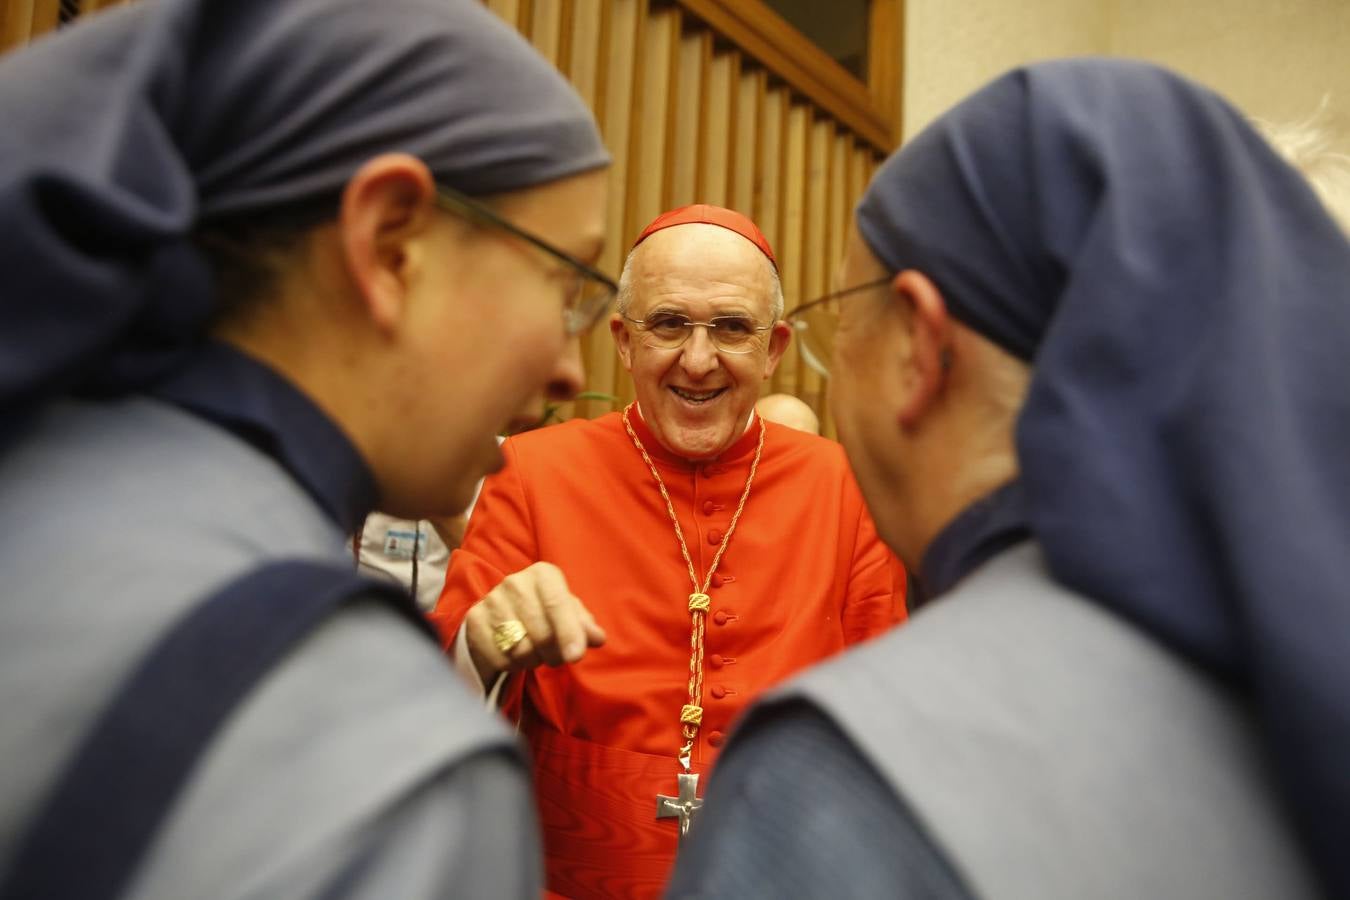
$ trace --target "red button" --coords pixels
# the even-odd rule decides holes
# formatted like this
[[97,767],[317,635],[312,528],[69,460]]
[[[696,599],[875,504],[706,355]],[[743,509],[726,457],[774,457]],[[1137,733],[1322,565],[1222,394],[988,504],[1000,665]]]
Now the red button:
[[726,612],[720,610],[713,615],[713,620],[716,625],[721,626],[725,625],[729,618]]
[[715,654],[706,658],[709,666],[714,669],[721,669],[724,664],[724,660],[722,656],[718,654]]
[[726,695],[726,689],[720,685],[716,685],[710,688],[710,695],[715,699],[723,699]]
[[713,731],[708,736],[708,743],[715,748],[720,748],[726,739],[723,733],[719,731]]
[[710,465],[703,468],[702,472],[705,477],[710,478],[714,477],[723,473],[724,470],[719,466]]
[[702,506],[702,510],[705,515],[712,515],[720,507],[711,500],[705,500]]
[[714,529],[709,531],[707,537],[710,544],[717,547],[721,542],[723,536],[721,530]]
[[714,574],[711,580],[711,586],[715,588],[720,587],[725,583],[726,579],[720,574]]

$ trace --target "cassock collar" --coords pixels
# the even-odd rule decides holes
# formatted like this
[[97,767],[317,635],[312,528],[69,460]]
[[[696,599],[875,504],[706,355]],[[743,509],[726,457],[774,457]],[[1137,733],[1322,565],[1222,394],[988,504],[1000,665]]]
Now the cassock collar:
[[319,504],[344,532],[353,534],[377,501],[377,488],[371,471],[346,435],[308,397],[278,373],[240,351],[220,343],[207,343],[186,365],[150,391],[154,395],[226,429],[281,464]]
[[732,463],[749,456],[758,444],[759,429],[756,425],[759,414],[752,412],[749,425],[741,436],[725,451],[717,457],[707,460],[691,461],[672,452],[662,444],[646,423],[638,407],[634,404],[629,419],[634,431],[652,459],[667,464],[691,469],[711,463]]
[[916,608],[950,590],[962,579],[996,555],[1031,536],[1024,509],[1022,487],[1015,479],[969,506],[947,525],[930,544],[923,557],[920,568],[920,584],[923,595],[911,602],[911,607]]

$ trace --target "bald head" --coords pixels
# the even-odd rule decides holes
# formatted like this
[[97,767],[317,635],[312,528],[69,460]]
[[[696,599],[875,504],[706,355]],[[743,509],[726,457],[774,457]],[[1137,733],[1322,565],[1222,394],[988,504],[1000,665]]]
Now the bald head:
[[757,402],[756,411],[765,419],[807,433],[820,435],[820,428],[818,417],[809,405],[793,395],[782,393],[766,395]]
[[674,224],[648,235],[630,254],[621,279],[619,313],[610,318],[610,327],[622,364],[633,377],[635,397],[644,419],[665,448],[688,460],[711,459],[723,452],[744,432],[765,381],[771,377],[792,337],[791,328],[781,320],[782,296],[771,261],[754,242],[733,230],[707,222]]
[[690,223],[662,229],[650,235],[630,252],[619,281],[618,312],[626,315],[636,299],[642,297],[644,307],[651,307],[678,286],[708,296],[723,295],[762,305],[763,321],[775,321],[781,318],[784,306],[780,281],[774,265],[754,243],[736,232],[720,226],[706,223]]

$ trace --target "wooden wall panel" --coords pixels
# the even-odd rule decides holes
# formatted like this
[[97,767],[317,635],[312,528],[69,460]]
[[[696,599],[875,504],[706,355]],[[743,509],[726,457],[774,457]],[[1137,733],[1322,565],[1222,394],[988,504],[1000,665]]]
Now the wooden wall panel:
[[[829,120],[819,119],[810,124],[806,169],[807,173],[801,292],[798,298],[799,303],[809,302],[828,292],[828,274],[838,262],[829,257],[828,224],[831,150],[835,128]],[[796,394],[811,405],[820,415],[823,410],[823,377],[802,359],[799,345],[796,349],[798,360]]]
[[[730,207],[751,216],[755,215],[758,186],[763,176],[758,166],[761,156],[763,104],[766,92],[767,74],[761,69],[753,67],[748,69],[742,68],[736,88],[736,103],[733,127],[734,132],[728,190]],[[738,63],[743,66],[742,58],[736,53]]]
[[529,0],[486,0],[488,7],[505,21],[514,27],[520,27],[521,3]]
[[[610,4],[603,0],[568,0],[567,18],[563,18],[562,37],[559,43],[559,61],[563,71],[595,114],[597,121],[602,121],[605,101],[601,80],[609,52],[606,42],[606,31],[610,23]],[[601,325],[582,337],[582,357],[587,373],[614,367],[614,352],[607,329]],[[588,418],[609,410],[609,403],[581,399],[558,410],[563,419],[577,416]],[[614,270],[611,263],[604,271]]]
[[[808,167],[808,133],[812,111],[803,103],[791,103],[787,112],[783,155],[780,239],[775,246],[786,306],[793,307],[802,300],[805,257],[808,252],[806,241],[806,202]],[[772,381],[771,390],[797,394],[798,347],[794,341],[785,353]]]
[[864,146],[854,143],[852,165],[850,170],[851,194],[854,198],[860,198],[870,180],[871,174],[871,152]]
[[646,224],[663,210],[667,193],[667,152],[673,117],[670,99],[675,80],[680,32],[680,13],[672,8],[652,9],[647,16],[642,31],[642,45],[635,74],[636,89],[632,114],[634,125],[631,131],[629,148],[630,160],[623,236],[625,246]]
[[569,13],[567,0],[531,0],[530,18],[527,33],[532,44],[542,56],[561,69],[560,46],[564,19]]
[[[629,159],[624,202],[625,213],[620,248],[624,253],[642,228],[664,210],[669,192],[667,158],[675,110],[670,101],[676,82],[681,32],[680,12],[672,7],[653,7],[647,13],[640,29],[641,43],[636,55],[635,84],[628,152]],[[617,367],[616,376],[609,391],[624,405],[633,399],[632,382],[621,367]]]
[[687,205],[700,200],[697,193],[700,134],[705,66],[705,56],[709,50],[707,32],[689,30],[679,38],[678,55],[669,89],[671,132],[668,142],[666,166],[667,176],[667,192],[662,205],[664,209]]
[[600,74],[602,67],[602,40],[608,5],[604,0],[570,0],[563,26],[559,53],[563,71],[586,103],[600,115],[603,99],[600,89]]
[[[849,181],[849,156],[852,142],[846,133],[836,133],[830,149],[830,175],[827,246],[830,276],[833,280],[836,268],[842,260],[848,232],[852,218],[854,198]],[[841,289],[848,286],[832,280],[826,290]]]
[[739,56],[733,52],[715,52],[711,33],[703,34],[704,54],[699,142],[698,175],[695,191],[696,201],[725,206],[731,205],[730,191],[732,162],[736,157],[738,133],[736,129],[739,70]]
[[[737,45],[785,83],[806,102],[827,110],[878,147],[888,151],[892,148],[895,126],[880,107],[868,86],[855,78],[836,61],[760,0],[675,0],[689,15]],[[869,43],[878,55],[901,55],[898,24],[893,17],[879,16],[872,19]],[[814,1],[825,6],[825,0]]]
[[630,138],[634,121],[635,77],[645,23],[646,0],[610,0],[603,24],[598,78],[601,106],[596,113],[605,142],[612,156],[609,184],[606,248],[598,263],[602,270],[616,274],[621,266],[625,251],[628,174],[630,163]]
[[[604,0],[598,43],[597,90],[597,118],[613,160],[609,174],[606,246],[597,264],[600,269],[617,277],[625,255],[627,235],[625,223],[630,162],[629,146],[633,123],[634,79],[645,21],[646,0]],[[612,395],[621,370],[607,326],[602,323],[586,336],[583,345],[587,365],[589,390]],[[612,410],[616,404],[591,400],[581,414],[595,416]]]
[[[848,134],[836,132],[830,144],[829,180],[825,243],[827,280],[825,292],[838,290],[848,286],[839,278],[838,269],[843,257],[855,199],[850,187],[849,174],[851,161],[852,139]],[[829,437],[835,437],[835,426],[830,412],[827,386],[822,384],[816,409],[822,425],[822,433]]]
[[880,113],[889,121],[892,146],[899,146],[901,138],[903,121],[902,71],[904,59],[903,49],[904,13],[902,0],[871,0],[869,14],[869,33],[873,46],[868,54],[867,79],[869,91]]
[[785,176],[783,168],[784,140],[787,122],[788,92],[783,87],[767,88],[767,80],[761,79],[764,90],[760,97],[758,116],[759,139],[756,150],[756,165],[753,175],[753,190],[750,207],[746,212],[756,221],[777,255],[781,256],[782,233],[781,228],[782,198],[785,188]]
[[0,12],[0,52],[20,46],[56,28],[59,20],[60,0],[3,0],[3,8]]

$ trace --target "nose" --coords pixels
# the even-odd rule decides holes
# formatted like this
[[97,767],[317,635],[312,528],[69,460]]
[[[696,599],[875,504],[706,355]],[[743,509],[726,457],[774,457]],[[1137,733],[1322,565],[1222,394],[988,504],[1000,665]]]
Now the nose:
[[698,326],[694,326],[690,335],[682,349],[680,363],[685,372],[692,378],[702,378],[717,368],[719,364],[719,357],[708,328]]
[[585,376],[579,336],[574,336],[567,339],[546,388],[549,399],[556,402],[564,402],[576,396],[584,386]]

